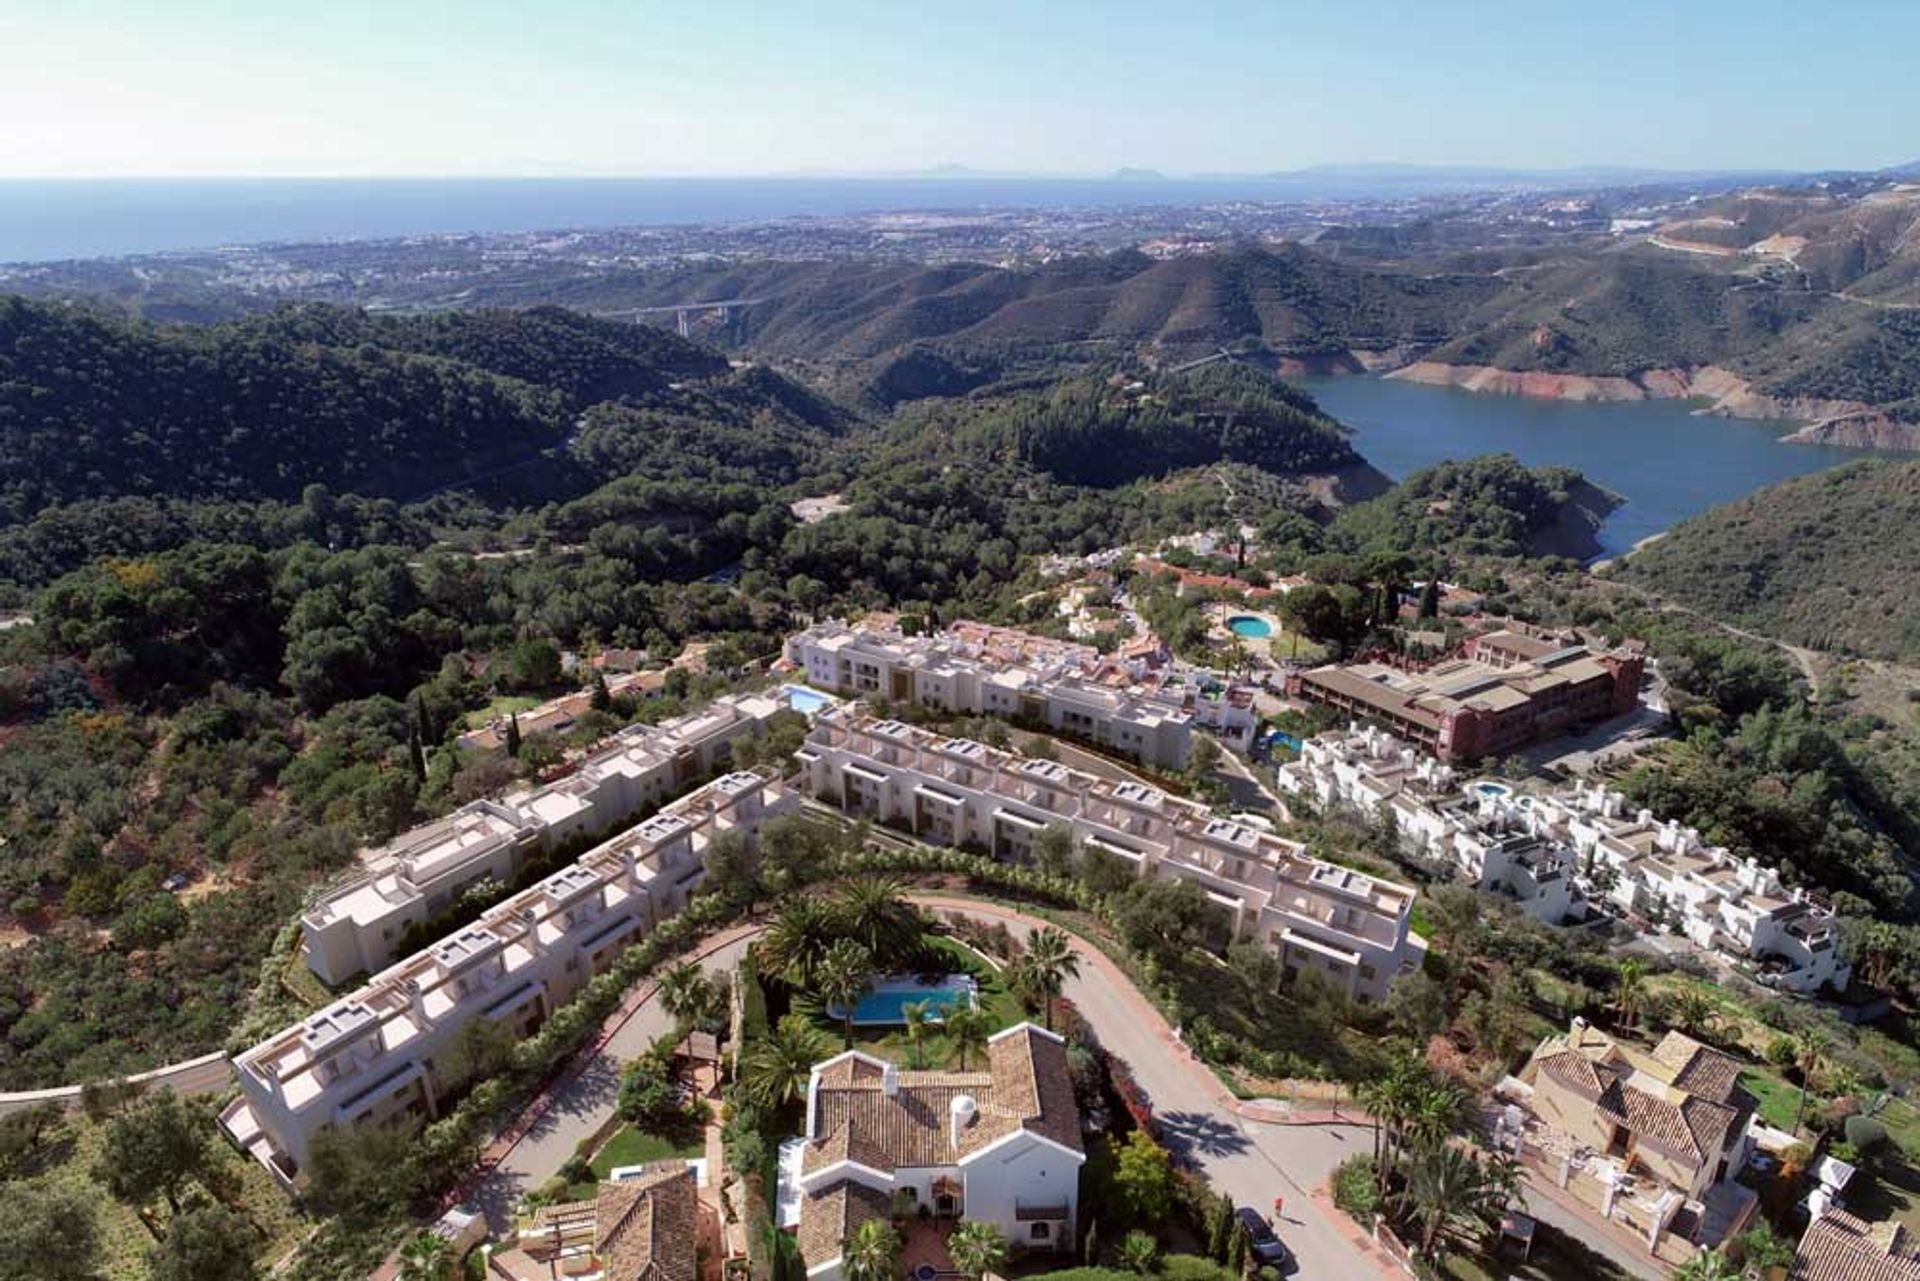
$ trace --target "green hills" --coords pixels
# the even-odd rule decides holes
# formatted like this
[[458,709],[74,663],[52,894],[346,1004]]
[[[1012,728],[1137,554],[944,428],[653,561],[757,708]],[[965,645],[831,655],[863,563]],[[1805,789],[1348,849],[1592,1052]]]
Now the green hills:
[[1864,461],[1783,482],[1684,522],[1627,559],[1624,576],[1704,614],[1783,641],[1829,651],[1906,662],[1920,662],[1920,500],[1920,462]]

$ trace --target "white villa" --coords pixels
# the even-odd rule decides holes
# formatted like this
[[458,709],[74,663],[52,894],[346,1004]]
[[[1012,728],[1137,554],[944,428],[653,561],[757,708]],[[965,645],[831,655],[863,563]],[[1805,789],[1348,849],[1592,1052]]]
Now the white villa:
[[680,911],[705,875],[705,854],[723,834],[738,831],[752,838],[762,821],[796,807],[798,797],[758,773],[737,771],[701,788],[529,888],[486,910],[478,920],[375,976],[366,985],[233,1059],[241,1094],[221,1113],[220,1122],[235,1142],[290,1187],[307,1164],[313,1140],[322,1130],[437,1116],[447,1054],[462,1027],[480,1017],[506,1026],[516,1039],[532,1035],[549,1017],[658,923]]
[[310,969],[331,986],[384,968],[396,959],[398,945],[409,925],[431,920],[468,888],[484,880],[510,881],[532,856],[571,838],[602,833],[643,809],[675,795],[722,766],[736,737],[758,733],[786,703],[768,695],[727,695],[692,713],[654,725],[638,724],[626,728],[564,779],[497,799],[472,801],[446,816],[410,830],[384,846],[363,853],[360,874],[330,890],[303,914],[304,954]]
[[909,637],[893,625],[826,622],[789,637],[785,657],[816,687],[860,697],[878,696],[959,713],[1028,720],[1121,751],[1157,768],[1185,769],[1195,727],[1211,730],[1232,746],[1244,750],[1258,725],[1250,690],[1224,687],[1208,690],[1174,682],[1131,653],[1104,657],[1091,647],[972,622],[958,622],[940,635]]
[[1300,844],[1213,814],[1205,807],[1167,794],[1142,782],[1119,782],[864,714],[844,711],[820,715],[800,753],[808,789],[819,800],[910,829],[935,843],[977,846],[998,859],[1025,860],[1038,833],[1050,825],[1065,825],[1078,843],[1121,859],[1141,875],[1192,881],[1204,890],[1233,937],[1255,939],[1275,954],[1290,973],[1317,969],[1339,989],[1363,1001],[1383,1000],[1393,979],[1420,967],[1426,943],[1408,930],[1414,890],[1307,856]]
[[843,1243],[863,1222],[921,1215],[942,1219],[964,1218],[993,1224],[1019,1250],[1072,1253],[1077,1243],[1079,1172],[1086,1158],[1063,1038],[1024,1022],[990,1038],[984,1071],[908,1071],[860,1051],[849,1051],[814,1067],[808,1089],[806,1134],[797,1169],[783,1172],[782,1205],[797,1204],[797,1241],[809,1281],[840,1281]]
[[1703,840],[1698,832],[1644,810],[1629,813],[1624,796],[1597,784],[1550,792],[1528,791],[1492,779],[1464,780],[1392,735],[1358,724],[1305,741],[1299,760],[1281,766],[1276,777],[1282,790],[1374,817],[1391,814],[1404,847],[1415,854],[1451,864],[1478,887],[1504,895],[1549,924],[1583,913],[1584,901],[1602,902],[1687,938],[1692,944],[1758,965],[1760,982],[1786,991],[1813,992],[1825,987],[1845,988],[1852,969],[1840,955],[1833,912],[1799,889],[1787,890],[1776,871]]

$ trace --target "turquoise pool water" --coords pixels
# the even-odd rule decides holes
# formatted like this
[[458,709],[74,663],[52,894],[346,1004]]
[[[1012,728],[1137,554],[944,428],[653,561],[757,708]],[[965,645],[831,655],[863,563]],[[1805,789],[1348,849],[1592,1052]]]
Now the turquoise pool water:
[[1249,615],[1233,616],[1227,620],[1227,627],[1237,635],[1247,638],[1262,639],[1270,637],[1272,633],[1272,626],[1264,619]]
[[[951,1009],[974,1004],[976,984],[968,975],[951,975],[933,984],[926,984],[912,977],[883,980],[854,1006],[852,1022],[858,1026],[889,1026],[905,1024],[904,1009],[909,1003],[927,1001],[934,1019],[939,1022]],[[836,1006],[827,1012],[834,1018],[842,1017],[842,1011]]]
[[788,685],[782,689],[792,710],[811,716],[830,704],[832,700],[827,696],[806,686]]

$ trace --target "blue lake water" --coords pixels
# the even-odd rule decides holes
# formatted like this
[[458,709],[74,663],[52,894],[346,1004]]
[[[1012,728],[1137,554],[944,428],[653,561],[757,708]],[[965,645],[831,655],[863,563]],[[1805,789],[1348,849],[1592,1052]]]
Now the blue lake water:
[[1577,403],[1478,393],[1374,377],[1351,376],[1298,379],[1332,416],[1355,429],[1354,447],[1393,480],[1439,461],[1505,451],[1532,466],[1568,465],[1626,500],[1604,523],[1598,539],[1611,555],[1698,512],[1785,479],[1867,457],[1891,456],[1863,450],[1779,443],[1794,424],[1698,416],[1688,402]]

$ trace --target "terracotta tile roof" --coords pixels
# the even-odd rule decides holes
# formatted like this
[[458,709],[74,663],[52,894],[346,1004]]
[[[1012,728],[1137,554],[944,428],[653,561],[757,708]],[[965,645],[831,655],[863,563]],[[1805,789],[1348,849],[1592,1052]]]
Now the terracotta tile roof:
[[[985,1072],[899,1071],[895,1092],[886,1092],[886,1068],[861,1056],[846,1056],[821,1067],[810,1134],[816,1136],[804,1153],[803,1168],[809,1174],[848,1159],[877,1170],[951,1165],[1023,1128],[1077,1152],[1082,1151],[1078,1115],[1063,1043],[1043,1031],[1024,1025],[1000,1034],[989,1045]],[[963,1095],[975,1101],[974,1120],[960,1131],[957,1144],[951,1132],[952,1103]]]
[[888,1219],[891,1207],[889,1194],[850,1180],[840,1180],[821,1190],[807,1195],[802,1202],[797,1238],[803,1262],[810,1269],[838,1258],[842,1255],[842,1243],[866,1221]]
[[541,1207],[534,1216],[532,1230],[552,1232],[556,1246],[562,1237],[590,1230],[594,1250],[603,1260],[609,1281],[697,1281],[698,1202],[694,1171],[682,1161],[661,1162],[638,1177],[619,1183],[602,1184],[593,1200]]
[[1739,1085],[1740,1063],[1729,1056],[1704,1046],[1682,1033],[1670,1031],[1653,1050],[1653,1057],[1671,1070],[1670,1084],[1690,1094],[1723,1104],[1733,1104],[1745,1095]]
[[1795,1281],[1920,1281],[1920,1250],[1913,1237],[1896,1223],[1867,1223],[1844,1211],[1830,1210],[1810,1224],[1800,1242],[1792,1275]]

